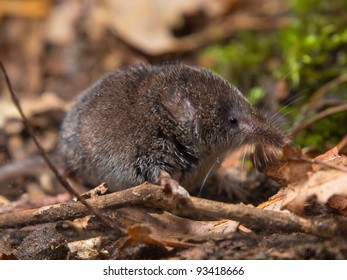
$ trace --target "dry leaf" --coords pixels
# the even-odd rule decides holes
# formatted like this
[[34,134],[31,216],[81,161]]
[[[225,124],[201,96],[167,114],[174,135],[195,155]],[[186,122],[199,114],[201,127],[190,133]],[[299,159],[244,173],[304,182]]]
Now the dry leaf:
[[334,170],[323,170],[325,171],[320,171],[312,175],[312,176],[307,182],[302,185],[298,185],[293,188],[289,188],[285,198],[283,202],[283,206],[292,211],[296,213],[302,213],[304,209],[305,204],[308,199],[314,197],[320,203],[324,204],[328,202],[329,198],[335,195],[347,195],[347,174],[343,172]]
[[[36,98],[32,98],[28,99],[24,98],[21,99],[21,103],[24,113],[29,119],[32,115],[53,110],[61,110],[66,111],[70,106],[70,104],[56,96],[53,92],[44,92],[40,97]],[[19,114],[13,103],[9,97],[4,97],[0,99],[0,127],[3,127],[6,122],[10,119],[21,119]]]
[[148,213],[148,209],[136,208],[126,208],[119,211],[119,217],[125,225],[125,227],[131,227],[135,225],[144,224],[150,229],[151,235],[156,236],[156,235],[168,238],[174,238],[177,240],[204,240],[212,238],[218,238],[228,236],[233,232],[235,232],[239,224],[238,222],[228,220],[214,221],[197,221],[179,217],[167,212],[158,212]]
[[334,195],[328,200],[328,202],[330,206],[331,207],[338,210],[342,215],[347,216],[347,198],[346,196]]
[[264,202],[257,206],[257,208],[276,211],[281,211],[283,198],[284,198],[283,195],[280,195],[278,194],[270,198],[265,202]]
[[288,159],[286,164],[281,167],[279,171],[282,177],[286,180],[287,184],[298,184],[301,182],[305,182],[308,178],[308,176],[312,169],[312,164],[307,162],[304,162],[299,160],[295,160],[296,158],[300,159],[302,151],[297,147],[290,146],[286,146],[284,152],[284,157]]
[[[293,160],[291,165],[286,165],[284,172],[290,174],[291,181],[287,188],[283,190],[284,199],[281,206],[296,213],[303,213],[305,205],[309,199],[314,198],[318,203],[326,204],[330,199],[336,195],[343,196],[347,196],[347,173],[343,171],[331,168],[318,164],[314,164],[306,163],[311,165],[311,171],[309,172],[309,176],[307,180],[303,180],[308,171],[307,164],[305,170],[300,164],[296,165]],[[328,163],[333,166],[344,167],[346,163],[347,157],[343,155],[339,156],[337,152],[337,148],[335,147],[324,154],[319,156],[314,160]]]
[[46,17],[51,6],[52,0],[33,0],[29,1],[25,0],[2,0],[0,6],[0,18],[5,15],[12,15],[20,17],[27,17],[36,19],[39,18]]
[[[108,25],[115,30],[118,36],[131,45],[150,55],[159,55],[179,51],[188,51],[202,45],[208,41],[214,41],[225,38],[237,30],[244,29],[275,28],[283,24],[282,19],[278,16],[286,6],[282,4],[271,10],[260,1],[255,4],[254,1],[226,0],[204,1],[206,0],[192,0],[188,1],[182,0],[163,0],[159,1],[149,0],[134,0],[130,1],[116,0],[106,0],[104,7],[105,13],[98,11],[99,14],[104,14],[109,21]],[[178,28],[183,28],[185,24],[185,16],[198,18],[200,22],[198,31],[193,32],[181,37],[177,37],[173,34],[173,30]],[[241,9],[230,16],[231,21],[226,21],[226,23],[222,28],[221,21],[225,18],[227,13],[231,14],[237,8]],[[276,7],[279,2],[278,0],[271,0],[272,7]],[[196,37],[197,33],[201,35]],[[257,9],[253,9],[255,5]],[[264,21],[264,17],[268,19]],[[257,16],[258,13],[262,15]]]
[[1,195],[0,196],[0,207],[4,205],[6,205],[10,204],[10,201],[5,197]]
[[[118,36],[122,37],[125,41],[149,54],[157,54],[170,52],[177,39],[172,33],[173,28],[183,24],[183,15],[196,13],[203,9],[210,13],[215,12],[224,12],[218,7],[222,5],[226,6],[236,1],[235,0],[223,1],[215,1],[193,0],[188,1],[182,0],[171,1],[171,0],[154,1],[150,0],[134,0],[130,1],[116,0],[108,0],[106,3],[106,8],[109,13],[108,17],[112,26],[116,31]],[[217,5],[213,2],[218,2]],[[217,6],[217,9],[212,7]]]
[[[84,260],[88,260],[97,259],[100,255],[100,250],[102,239],[102,237],[95,237],[88,239],[84,240],[80,240],[73,242],[68,243],[68,247],[69,247],[71,253],[76,255],[79,258]],[[107,251],[103,253],[107,254]]]
[[174,238],[163,237],[159,235],[152,234],[151,230],[150,229],[147,225],[141,224],[143,225],[136,225],[129,228],[128,229],[128,237],[127,242],[135,241],[153,245],[165,247],[165,246],[174,247],[179,247],[188,248],[193,247],[196,245],[186,242],[180,241]]
[[46,34],[47,41],[53,44],[64,46],[71,44],[75,40],[77,35],[75,26],[76,26],[77,21],[81,15],[82,9],[79,2],[74,1],[64,1],[57,5],[53,6],[53,7],[47,21]]

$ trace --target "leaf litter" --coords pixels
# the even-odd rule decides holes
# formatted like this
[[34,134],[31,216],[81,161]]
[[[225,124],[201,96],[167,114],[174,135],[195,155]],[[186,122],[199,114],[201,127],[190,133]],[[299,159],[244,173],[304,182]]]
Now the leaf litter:
[[[5,1],[4,9],[0,11],[0,16],[14,14],[18,16],[18,11],[25,11],[25,17],[34,18],[48,17],[48,24],[51,28],[44,32],[38,32],[37,25],[31,24],[20,33],[12,34],[10,28],[5,29],[4,38],[10,38],[17,43],[8,50],[8,57],[17,57],[18,47],[27,44],[26,39],[32,37],[31,44],[52,44],[51,55],[44,54],[45,48],[28,48],[20,63],[8,62],[11,72],[20,91],[28,92],[30,98],[21,98],[26,114],[37,127],[43,129],[50,124],[40,122],[39,114],[46,118],[54,118],[50,111],[66,111],[70,104],[63,97],[79,92],[95,75],[127,63],[144,62],[144,58],[133,54],[124,47],[114,48],[114,42],[105,40],[108,28],[117,33],[120,38],[146,53],[155,54],[188,50],[192,50],[209,41],[203,41],[197,46],[190,44],[189,38],[200,38],[190,34],[185,38],[174,36],[172,32],[173,27],[178,26],[190,15],[199,15],[199,10],[211,11],[207,16],[207,27],[225,16],[224,11],[241,13],[239,29],[259,27],[254,24],[253,16],[241,16],[248,11],[237,10],[237,1],[220,1],[219,9],[210,8],[212,4],[197,0],[189,4],[178,0],[173,6],[179,16],[168,18],[164,16],[168,12],[172,13],[171,8],[157,12],[153,9],[147,13],[150,19],[155,20],[153,13],[160,13],[162,22],[155,31],[150,28],[142,32],[129,32],[129,25],[135,25],[135,31],[144,27],[140,17],[114,17],[110,8],[124,1],[107,1],[103,4],[92,4],[92,8],[83,10],[85,14],[79,14],[76,2],[65,2],[60,6],[55,6],[50,11],[51,1],[17,1],[20,5],[27,4],[29,9],[12,9],[9,1]],[[258,258],[291,258],[295,257],[308,258],[322,258],[327,256],[318,252],[307,255],[308,248],[317,248],[321,240],[312,236],[301,234],[286,235],[277,233],[264,237],[261,232],[238,228],[239,222],[224,219],[212,220],[196,219],[178,216],[174,213],[147,208],[125,208],[117,211],[117,218],[124,228],[125,232],[123,238],[106,233],[104,228],[89,216],[82,224],[79,219],[74,220],[70,228],[59,228],[59,223],[49,223],[27,226],[17,229],[0,229],[0,258],[36,259],[45,258],[69,258],[84,259],[107,258]],[[346,168],[346,155],[339,155],[336,147],[322,155],[315,158],[316,162],[302,161],[302,151],[292,148],[284,155],[285,164],[274,164],[266,173],[279,182],[281,187],[278,193],[258,207],[263,209],[295,214],[301,217],[307,217],[306,210],[311,206],[319,205],[331,208],[336,212],[320,212],[321,215],[346,216],[347,172],[319,164],[321,162]],[[22,139],[22,127],[17,124],[18,115],[4,94],[0,98],[0,127],[4,127],[4,131],[8,140],[5,151],[0,154],[0,161],[4,162],[3,158],[19,159],[25,157],[20,153],[31,154],[33,148]],[[33,206],[32,201],[42,200],[42,193],[35,191],[37,182],[27,178],[14,183],[5,193],[0,193],[0,207],[5,211],[15,211]],[[97,49],[103,53],[95,56],[98,63],[89,59],[77,59],[75,64],[67,63],[76,49],[68,45],[80,40],[81,32],[88,37],[91,48],[112,45],[110,49]],[[259,176],[245,183],[234,166],[223,165],[216,182],[222,178],[246,188],[248,183],[259,188]],[[34,93],[43,83],[38,78],[54,74],[53,79],[45,81],[49,89],[37,97]],[[45,203],[49,205],[61,202],[62,198],[55,199],[55,187],[51,187]],[[78,19],[84,17],[86,30],[82,31],[72,28]],[[341,254],[334,254],[336,258],[346,258],[347,247],[341,240]],[[275,239],[284,241],[277,252],[270,249]],[[25,190],[29,193],[22,196],[23,189],[14,194],[17,184],[25,185]],[[278,11],[269,11],[266,16],[276,18],[271,22],[276,24]],[[293,244],[302,250],[296,255],[288,250]],[[339,239],[332,241],[327,239],[324,246],[336,245]],[[80,68],[91,75],[78,75]],[[122,19],[127,21],[126,29],[121,29],[123,24]],[[19,21],[16,25],[25,26],[25,21]],[[53,142],[44,135],[44,142]],[[62,22],[68,27],[58,28]],[[41,66],[42,56],[47,58]],[[63,84],[61,78],[67,76]],[[227,36],[231,33],[225,28]],[[95,71],[95,64],[100,68]],[[116,249],[122,248],[123,253]],[[89,49],[83,49],[87,54]],[[148,248],[154,248],[155,253]]]

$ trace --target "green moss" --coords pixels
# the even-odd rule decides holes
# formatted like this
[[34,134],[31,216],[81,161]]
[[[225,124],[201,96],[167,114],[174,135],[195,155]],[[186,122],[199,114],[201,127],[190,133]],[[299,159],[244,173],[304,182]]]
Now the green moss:
[[[227,44],[217,44],[210,47],[201,54],[213,62],[212,69],[226,77],[248,95],[252,102],[256,104],[266,97],[266,93],[273,89],[276,81],[285,80],[289,88],[290,94],[288,101],[298,96],[304,97],[298,102],[284,109],[284,113],[289,112],[289,116],[292,123],[303,118],[300,114],[300,107],[306,103],[311,95],[329,81],[347,72],[347,16],[344,15],[347,10],[347,1],[307,0],[290,0],[290,24],[284,28],[271,32],[242,31]],[[319,122],[300,134],[296,139],[296,143],[302,146],[312,146],[324,150],[338,143],[346,132],[347,113],[345,112],[330,117]],[[347,83],[339,85],[324,98],[338,99],[342,102],[347,101]]]

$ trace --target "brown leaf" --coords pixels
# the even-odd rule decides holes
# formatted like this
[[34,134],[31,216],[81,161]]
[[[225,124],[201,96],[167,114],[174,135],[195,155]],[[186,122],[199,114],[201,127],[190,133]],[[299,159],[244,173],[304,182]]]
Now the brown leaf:
[[[343,155],[338,155],[338,150],[336,147],[315,158],[314,164],[307,162],[299,162],[292,161],[292,165],[288,164],[285,171],[289,174],[290,182],[288,186],[283,192],[284,198],[282,206],[296,213],[302,213],[306,203],[310,198],[314,198],[318,203],[326,204],[329,200],[331,198],[337,195],[340,196],[347,196],[347,173],[343,171],[347,161],[347,157]],[[306,177],[306,174],[310,175],[306,180],[302,180]],[[341,205],[334,207],[340,210]],[[340,167],[341,171],[336,169]],[[343,212],[343,206],[341,210]]]
[[334,195],[347,195],[347,174],[343,172],[334,170],[325,170],[314,173],[308,181],[302,185],[298,185],[293,188],[288,187],[287,193],[283,203],[283,206],[292,211],[298,213],[302,213],[304,209],[305,204],[308,199],[314,197],[320,203],[324,204]]
[[[38,113],[46,112],[52,110],[61,110],[65,111],[69,108],[70,104],[61,99],[51,92],[45,92],[37,98],[21,98],[21,104],[25,115],[29,118],[35,114],[40,114]],[[4,126],[5,123],[10,119],[21,119],[20,115],[15,107],[9,97],[4,97],[0,99],[0,127]]]
[[304,162],[296,159],[302,157],[302,152],[300,148],[295,146],[286,145],[283,150],[282,158],[278,158],[274,157],[268,165],[262,166],[261,171],[269,177],[270,177],[280,184],[283,187],[289,184],[297,183],[308,180],[308,175],[312,168],[311,163]]
[[51,10],[50,16],[48,17],[46,31],[46,38],[50,43],[62,46],[66,46],[72,43],[76,38],[76,25],[82,11],[81,5],[76,1],[62,1],[59,5],[55,5]]
[[179,240],[204,240],[212,238],[218,238],[230,235],[231,232],[235,232],[239,224],[240,223],[228,220],[216,221],[196,221],[176,216],[167,212],[156,212],[148,213],[148,209],[136,208],[126,208],[119,211],[119,218],[121,218],[125,227],[129,228],[135,225],[144,224],[150,229],[151,236],[158,236]]
[[283,198],[284,198],[283,195],[276,195],[275,197],[271,197],[270,199],[265,202],[264,202],[257,206],[257,208],[270,210],[279,211],[281,207]]
[[[339,153],[339,151],[337,147],[335,147],[329,150],[325,153],[316,157],[315,160],[319,160],[327,162],[335,160],[340,158]],[[312,167],[313,171],[317,171],[322,168],[321,167],[319,164],[313,164]],[[342,163],[341,161],[340,163]]]
[[147,244],[159,246],[179,247],[188,248],[193,247],[196,245],[185,242],[180,241],[174,238],[164,238],[161,236],[153,234],[152,233],[150,229],[147,225],[141,224],[143,225],[136,225],[129,228],[128,229],[128,235],[129,233],[128,242],[133,241],[142,242]]
[[[259,13],[259,6],[262,6],[262,1],[257,1],[257,9],[250,13],[249,11],[255,5],[253,0],[248,2],[244,5],[236,5],[246,1],[232,0],[217,0],[213,1],[197,0],[178,0],[174,1],[168,0],[155,1],[151,0],[134,0],[130,1],[116,0],[106,0],[104,8],[107,12],[105,15],[109,22],[109,26],[115,30],[118,36],[131,45],[150,55],[158,55],[178,51],[185,51],[193,49],[210,39],[213,41],[224,38],[239,29],[250,29],[254,28],[258,29],[262,25],[268,25],[268,28],[278,26],[278,18],[267,24],[264,18],[264,13],[269,17],[270,22],[273,15],[269,8],[261,9],[262,17],[255,16],[252,12]],[[200,24],[198,32],[191,32],[187,35],[182,37],[175,37],[172,31],[176,28],[182,28],[185,23],[185,16],[199,18]],[[230,13],[236,9],[236,7],[241,9],[236,15],[232,13],[231,21],[226,23],[223,27],[220,24],[214,25],[209,24],[212,22],[219,22],[225,17],[226,13]],[[279,11],[277,9],[274,13],[278,15]],[[193,37],[198,34],[203,36]],[[287,6],[282,4],[281,7]]]
[[96,237],[84,240],[80,240],[68,243],[68,247],[69,247],[71,253],[76,255],[79,258],[85,260],[89,260],[96,259],[100,257],[100,251],[102,239],[101,237]]
[[328,202],[330,207],[331,207],[338,210],[342,215],[347,216],[347,198],[346,196],[334,195],[333,196],[329,198]]
[[49,9],[51,5],[51,0],[33,0],[29,1],[25,0],[3,0],[1,1],[0,10],[0,18],[5,15],[12,15],[20,17],[39,18],[45,17],[48,13]]
[[175,41],[174,35],[169,31],[181,21],[181,14],[190,6],[196,6],[199,0],[189,1],[165,1],[165,4],[161,5],[156,5],[153,1],[143,0],[121,1],[106,1],[106,5],[108,9],[109,13],[108,17],[112,26],[116,31],[118,35],[132,45],[137,47],[150,54],[158,54],[171,48]]

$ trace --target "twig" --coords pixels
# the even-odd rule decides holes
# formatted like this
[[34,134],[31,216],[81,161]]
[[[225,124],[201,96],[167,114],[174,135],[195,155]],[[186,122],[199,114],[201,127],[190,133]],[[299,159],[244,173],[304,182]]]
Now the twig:
[[[338,235],[343,235],[347,227],[347,221],[343,218],[339,221],[332,219],[308,219],[300,217],[296,215],[249,207],[244,205],[236,205],[213,201],[195,197],[191,197],[189,201],[184,204],[179,204],[160,186],[144,183],[142,185],[126,190],[88,199],[89,204],[93,207],[100,209],[113,208],[111,209],[136,206],[145,206],[158,208],[169,211],[174,210],[177,214],[198,218],[229,219],[239,221],[247,227],[262,229],[270,228],[275,231],[288,232],[303,232],[322,237],[329,238]],[[84,216],[88,214],[86,207],[79,202],[70,201],[65,203],[29,210],[25,210],[12,213],[0,214],[0,228],[8,228],[31,224],[75,218]]]
[[344,74],[330,81],[324,85],[315,92],[312,95],[308,103],[304,106],[303,106],[301,114],[305,117],[310,112],[314,109],[316,104],[322,96],[329,92],[332,89],[342,83],[347,82],[347,73]]
[[210,26],[205,29],[201,31],[185,37],[175,40],[172,44],[172,48],[166,51],[177,52],[184,52],[191,51],[198,48],[203,46],[211,42],[215,42],[229,37],[238,30],[251,29],[256,30],[273,29],[280,28],[287,25],[289,21],[287,18],[278,18],[273,19],[271,18],[257,17],[251,16],[244,14],[233,14],[231,17],[227,18],[224,22]]
[[347,104],[342,104],[342,105],[330,108],[327,109],[321,112],[311,119],[301,124],[293,129],[291,133],[293,137],[297,136],[299,133],[308,127],[320,120],[330,115],[345,111],[347,110]]
[[316,164],[327,167],[347,173],[347,168],[346,168],[342,166],[330,163],[322,160],[316,159],[307,158],[302,156],[300,157],[287,157],[288,160],[290,160],[302,162],[306,162],[312,164]]
[[107,218],[102,215],[74,190],[68,182],[60,173],[48,157],[46,152],[36,137],[34,132],[30,124],[21,107],[20,102],[15,93],[11,84],[9,77],[5,68],[1,60],[0,61],[0,67],[4,75],[6,83],[10,93],[13,102],[20,114],[24,124],[39,151],[40,154],[46,163],[54,174],[57,179],[68,192],[74,196],[93,214],[101,220],[104,225],[112,229],[116,229],[115,225],[110,222]]
[[338,151],[339,151],[343,150],[345,146],[346,148],[347,144],[347,133],[337,145],[338,149]]

